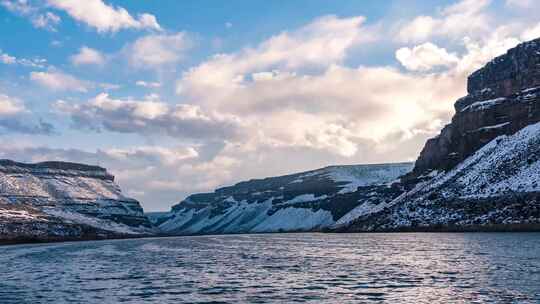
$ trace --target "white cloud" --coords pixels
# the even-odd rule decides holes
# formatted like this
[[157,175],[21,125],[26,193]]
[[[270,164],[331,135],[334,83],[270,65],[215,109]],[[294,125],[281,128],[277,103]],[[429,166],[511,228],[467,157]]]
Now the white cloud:
[[504,28],[501,30],[494,30],[492,34],[488,36],[482,41],[474,40],[468,37],[464,38],[464,43],[466,48],[466,52],[460,59],[458,66],[456,67],[457,71],[463,74],[469,74],[480,68],[492,59],[505,53],[510,48],[514,47],[522,41],[516,37],[504,32]]
[[[243,118],[246,137],[239,144],[249,151],[266,145],[270,149],[310,149],[327,152],[342,157],[356,157],[368,142],[382,148],[386,138],[400,134],[396,142],[408,140],[420,134],[427,136],[437,131],[443,120],[449,118],[452,108],[452,102],[463,94],[465,86],[465,75],[449,73],[429,75],[416,75],[401,72],[391,67],[366,67],[350,68],[342,64],[351,48],[375,40],[378,34],[362,26],[365,19],[358,17],[340,19],[334,16],[320,18],[296,31],[288,31],[272,37],[253,48],[247,48],[235,53],[218,55],[187,71],[178,82],[177,92],[188,101],[200,104],[203,110],[211,110]],[[457,57],[439,48],[426,45],[416,49],[415,54],[423,56],[421,63],[416,63],[418,69],[441,65],[457,65]]]
[[461,1],[443,8],[437,16],[419,16],[401,27],[398,33],[398,39],[403,42],[422,42],[434,36],[445,36],[454,38],[463,37],[463,35],[478,37],[491,30],[492,28],[490,24],[491,19],[485,10],[490,4],[492,0],[461,0]]
[[239,52],[231,54],[218,54],[211,59],[188,71],[177,87],[177,91],[180,92],[187,87],[192,91],[199,87],[202,93],[208,87],[226,87],[233,88],[241,84],[249,74],[275,69],[290,70],[309,67],[318,68],[341,62],[345,57],[348,50],[354,46],[372,41],[377,37],[374,33],[363,28],[365,17],[340,18],[333,16],[326,16],[317,19],[311,23],[293,32],[285,32],[272,37],[253,48],[246,48]]
[[108,5],[101,0],[47,0],[49,5],[57,9],[64,11],[77,21],[82,22],[91,27],[96,28],[98,32],[116,32],[123,29],[143,29],[162,30],[156,19],[153,15],[145,13],[139,15],[137,19],[130,15],[128,11],[121,7],[116,7]]
[[54,133],[54,127],[41,119],[37,119],[32,112],[27,109],[23,101],[19,99],[0,93],[0,134],[4,135],[5,133],[16,134],[47,135],[50,135]]
[[51,12],[45,12],[44,14],[40,14],[35,16],[31,18],[31,21],[34,26],[38,28],[43,28],[53,31],[57,30],[54,28],[60,23],[61,19],[60,17],[55,14]]
[[58,71],[51,70],[53,71],[41,72],[30,72],[30,79],[35,82],[51,90],[56,91],[70,91],[87,92],[91,84],[85,81],[79,79],[69,74]]
[[432,43],[425,43],[411,48],[406,47],[398,49],[396,52],[396,57],[403,66],[412,71],[427,71],[437,67],[449,67],[455,65],[459,60],[455,54],[448,53],[446,49],[439,47]]
[[17,63],[21,65],[26,67],[37,68],[45,68],[47,63],[47,60],[39,57],[35,57],[30,59],[24,58],[17,59]]
[[16,58],[12,56],[8,55],[10,54],[3,53],[1,49],[0,50],[0,62],[4,63],[5,64],[15,64],[16,62]]
[[188,104],[179,104],[172,106],[159,100],[157,95],[149,95],[143,100],[121,99],[110,98],[108,94],[102,93],[82,104],[75,104],[61,100],[57,101],[54,106],[58,112],[70,115],[76,127],[97,130],[105,130],[123,133],[152,134],[161,134],[176,138],[188,138],[198,140],[205,140],[233,138],[238,136],[239,120],[233,117],[216,113],[204,113],[199,106]]
[[136,81],[136,85],[139,86],[149,88],[158,88],[162,86],[163,85],[159,82],[150,82],[139,80],[140,81]]
[[159,67],[166,64],[173,64],[182,60],[186,51],[192,47],[193,43],[189,38],[186,33],[181,32],[174,34],[162,34],[148,35],[138,39],[130,45],[126,47],[124,51],[127,55],[132,66],[140,68],[152,68]]
[[[358,43],[358,37],[362,37],[361,18],[340,20],[327,16],[299,30],[286,32],[264,41],[257,46],[233,53],[217,55],[186,72],[177,84],[177,91],[187,102],[199,104],[204,111],[210,110],[243,118],[246,136],[239,142],[235,142],[247,155],[265,147],[270,151],[277,149],[308,149],[312,151],[323,151],[331,155],[364,161],[360,156],[369,146],[371,152],[381,155],[400,154],[393,149],[398,146],[406,147],[399,159],[414,158],[424,139],[435,134],[452,115],[454,101],[466,93],[466,83],[468,74],[520,42],[513,35],[514,31],[504,27],[492,29],[491,33],[476,39],[454,40],[453,48],[462,51],[451,52],[431,42],[426,42],[410,48],[402,48],[396,52],[396,58],[410,71],[401,71],[390,66],[361,67],[355,68],[342,65],[349,49]],[[445,9],[443,14],[454,17],[465,11],[479,13],[486,2],[471,8],[473,2],[465,1]],[[336,42],[336,51],[318,51],[318,42],[322,46]],[[325,34],[335,32],[350,38],[334,40]],[[314,50],[310,56],[305,55],[308,49]],[[320,56],[325,59],[311,60]],[[373,32],[365,37],[374,37]]]
[[529,28],[524,31],[521,37],[525,40],[531,40],[535,39],[540,38],[540,23],[536,24],[536,25]]
[[11,65],[16,65],[14,64],[21,65],[26,67],[39,68],[44,68],[47,62],[45,59],[37,57],[35,58],[30,59],[24,58],[18,58],[5,53],[0,49],[0,63]]
[[33,25],[37,28],[42,28],[53,31],[56,31],[56,26],[61,22],[61,18],[55,14],[48,11],[44,11],[44,8],[37,5],[37,3],[24,0],[1,0],[0,4],[10,11],[14,13],[19,15],[28,17]]
[[[242,118],[245,125],[246,134],[239,144],[248,147],[268,146],[272,149],[290,147],[290,148],[324,150],[337,155],[349,157],[357,155],[365,141],[383,143],[388,137],[398,133],[403,135],[396,142],[406,140],[418,134],[433,134],[450,115],[452,108],[452,102],[463,94],[465,85],[465,76],[449,74],[437,75],[410,75],[388,67],[371,68],[361,67],[356,69],[333,64],[321,74],[313,75],[304,75],[288,74],[281,76],[275,72],[268,74],[261,80],[245,83],[233,89],[224,89],[217,87],[206,87],[206,95],[197,95],[196,100],[206,107]],[[192,92],[187,89],[184,93],[189,96]]]
[[13,12],[18,13],[25,15],[28,15],[32,13],[37,9],[26,0],[2,0],[1,2],[0,0],[0,5],[4,6],[7,9]]
[[78,53],[70,57],[70,60],[72,64],[77,66],[82,65],[103,65],[106,61],[105,57],[102,53],[97,50],[84,46],[80,48]]
[[99,83],[97,86],[107,91],[112,90],[117,90],[121,88],[122,88],[122,86],[118,84],[106,83]]
[[52,40],[50,43],[51,46],[56,47],[61,47],[63,44],[63,42],[58,40]]
[[155,146],[144,146],[127,149],[108,149],[103,151],[112,158],[124,160],[129,158],[144,159],[154,159],[165,165],[173,165],[185,160],[198,157],[198,153],[193,147],[179,147],[174,149]]
[[0,94],[0,116],[8,116],[16,114],[18,114],[25,111],[25,108],[21,101],[3,94]]

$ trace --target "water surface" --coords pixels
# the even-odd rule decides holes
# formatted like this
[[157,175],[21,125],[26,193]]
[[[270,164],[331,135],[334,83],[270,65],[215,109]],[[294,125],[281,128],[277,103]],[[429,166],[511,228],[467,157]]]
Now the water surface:
[[343,303],[540,303],[540,233],[506,234],[430,234],[426,233],[402,234],[278,234],[184,237],[10,246],[0,247],[0,263],[3,267],[0,277],[0,303]]

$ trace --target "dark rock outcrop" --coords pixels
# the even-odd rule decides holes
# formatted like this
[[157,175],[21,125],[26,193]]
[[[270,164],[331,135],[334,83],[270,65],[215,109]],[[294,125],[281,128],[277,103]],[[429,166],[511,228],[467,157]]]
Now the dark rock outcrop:
[[452,119],[451,123],[444,127],[439,136],[428,140],[415,164],[413,172],[404,179],[416,178],[433,170],[448,170],[453,168],[484,145],[500,135],[511,135],[526,126],[540,121],[540,39],[521,44],[501,56],[496,58],[468,78],[468,95],[458,100],[455,104],[456,113]]

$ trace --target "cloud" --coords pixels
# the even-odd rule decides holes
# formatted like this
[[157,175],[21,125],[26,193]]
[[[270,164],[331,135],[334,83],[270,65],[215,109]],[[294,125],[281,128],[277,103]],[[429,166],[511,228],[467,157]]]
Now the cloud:
[[178,84],[177,92],[181,93],[184,89],[192,91],[199,89],[202,95],[206,87],[223,88],[234,88],[240,85],[250,74],[258,72],[266,72],[273,69],[292,70],[303,68],[319,68],[341,62],[349,49],[360,44],[373,41],[377,37],[374,33],[363,28],[365,17],[340,18],[333,16],[326,16],[317,19],[311,23],[293,32],[283,32],[266,40],[254,48],[246,48],[236,53],[216,55],[211,59],[189,70]]
[[71,64],[78,66],[83,65],[103,65],[106,61],[105,57],[102,53],[97,50],[84,46],[80,48],[78,53],[70,57]]
[[[451,72],[429,75],[418,75],[402,72],[390,66],[348,68],[343,64],[350,49],[376,40],[378,33],[374,28],[364,28],[364,17],[342,18],[326,15],[297,30],[284,32],[269,38],[253,48],[246,48],[234,53],[217,55],[187,71],[177,83],[177,93],[188,102],[199,104],[204,111],[210,110],[242,118],[245,136],[237,144],[250,151],[262,146],[272,149],[306,149],[324,151],[342,157],[356,158],[366,142],[375,143],[382,147],[385,139],[394,134],[400,134],[402,143],[420,133],[426,136],[434,133],[451,114],[453,101],[464,92],[466,75]],[[437,47],[426,45],[416,49],[415,55],[422,56],[420,63],[415,63],[415,68],[422,69],[428,67],[457,65],[457,56]],[[412,67],[412,55],[407,60]]]
[[12,12],[19,13],[24,15],[28,15],[32,13],[37,9],[26,0],[2,0],[1,2],[0,0],[0,5],[4,6],[4,7]]
[[44,14],[40,14],[35,16],[31,19],[32,24],[37,28],[42,28],[47,29],[52,31],[56,31],[56,26],[60,23],[61,19],[60,17],[55,14],[51,12],[45,12]]
[[[454,102],[466,93],[466,83],[468,74],[520,42],[514,28],[496,27],[480,38],[452,39],[453,53],[431,42],[397,49],[396,60],[406,67],[406,72],[392,66],[365,66],[351,67],[344,64],[351,48],[374,40],[379,32],[371,28],[363,28],[363,17],[350,18],[324,17],[294,31],[288,31],[272,37],[251,48],[245,48],[237,52],[217,55],[188,70],[177,82],[177,92],[186,102],[200,105],[202,111],[213,111],[243,118],[244,138],[231,141],[242,148],[244,154],[251,154],[265,146],[270,151],[278,149],[295,149],[324,152],[337,157],[364,162],[366,148],[379,155],[400,154],[393,149],[398,146],[422,145],[421,140],[436,134],[452,115]],[[463,15],[482,15],[481,11],[489,2],[475,3],[464,1],[444,9],[442,14],[453,20]],[[408,148],[398,159],[415,158],[417,151]],[[332,51],[328,45],[335,47]],[[337,36],[329,35],[338,32]]]
[[30,59],[22,58],[18,58],[5,53],[0,49],[0,63],[11,65],[21,65],[27,67],[40,68],[44,68],[47,61],[44,59],[38,57]]
[[159,82],[150,82],[139,80],[140,81],[136,81],[136,85],[139,86],[149,88],[158,88],[162,86],[163,85]]
[[540,23],[537,24],[527,29],[523,32],[522,36],[521,36],[523,40],[531,40],[535,39],[540,38]]
[[16,58],[8,54],[4,53],[0,50],[0,62],[1,62],[5,64],[15,64],[16,62]]
[[40,119],[37,123],[29,122],[25,119],[21,118],[6,118],[0,117],[0,130],[4,133],[14,133],[36,135],[52,135],[56,133],[53,125]]
[[50,42],[50,46],[55,47],[59,47],[63,46],[63,42],[58,40],[53,40]]
[[154,68],[162,66],[166,64],[172,64],[177,63],[184,58],[184,53],[192,47],[193,43],[186,33],[182,32],[174,34],[156,34],[148,35],[138,39],[124,48],[124,52],[128,57],[129,63],[133,66],[139,68]]
[[33,25],[37,28],[41,28],[46,29],[52,31],[56,31],[56,26],[61,22],[61,18],[55,14],[51,12],[42,10],[43,8],[32,2],[25,0],[1,0],[0,4],[10,11],[14,13],[19,15],[28,17]]
[[486,36],[483,40],[475,40],[468,37],[464,38],[463,42],[465,46],[466,50],[465,54],[461,57],[456,69],[463,74],[469,74],[480,68],[494,58],[503,54],[509,49],[518,45],[521,41],[518,34],[515,36],[510,33],[507,33],[505,28],[503,27],[494,30],[491,35]]
[[54,127],[49,123],[40,120],[36,122],[21,100],[0,93],[0,134],[11,133],[34,134],[41,134],[50,135],[54,133]]
[[184,160],[198,157],[198,153],[193,147],[179,147],[174,149],[155,146],[143,146],[141,147],[137,147],[126,149],[109,149],[103,152],[112,158],[121,160],[130,159],[136,159],[144,161],[147,160],[156,161],[166,165],[173,165]]
[[[99,83],[97,86],[98,87],[103,89],[107,91],[114,90],[116,90],[122,88],[122,85],[117,84],[105,83]],[[93,85],[93,87],[97,87],[95,86],[97,85]]]
[[51,7],[64,11],[74,19],[96,29],[99,32],[116,32],[123,29],[139,29],[162,30],[154,15],[145,13],[141,14],[136,18],[130,15],[126,9],[105,4],[102,0],[46,0]]
[[177,138],[187,138],[196,140],[223,139],[232,138],[238,136],[239,121],[235,117],[211,113],[204,113],[198,106],[187,104],[179,104],[172,106],[158,100],[156,96],[150,96],[143,100],[119,99],[110,98],[108,94],[102,93],[82,104],[73,104],[59,99],[54,106],[57,111],[70,115],[75,127],[96,130],[105,130],[124,133],[151,134],[162,134]]
[[64,73],[60,71],[51,70],[46,72],[30,72],[30,79],[35,82],[42,86],[47,88],[53,91],[66,91],[87,92],[91,84],[85,81],[79,79],[74,76]]
[[446,49],[440,48],[434,44],[429,42],[416,46],[412,49],[406,47],[398,49],[396,52],[396,58],[403,66],[412,71],[427,71],[437,67],[449,67],[456,64],[459,60],[455,54],[448,53]]
[[402,42],[422,42],[434,36],[442,36],[454,38],[462,37],[465,35],[477,37],[482,35],[492,29],[489,15],[484,11],[490,4],[492,0],[461,0],[461,1],[443,8],[437,16],[419,16],[415,18],[401,27],[398,33],[398,40]]
[[25,111],[25,107],[24,106],[19,100],[15,99],[3,94],[0,94],[0,116],[10,116],[16,114],[18,114]]

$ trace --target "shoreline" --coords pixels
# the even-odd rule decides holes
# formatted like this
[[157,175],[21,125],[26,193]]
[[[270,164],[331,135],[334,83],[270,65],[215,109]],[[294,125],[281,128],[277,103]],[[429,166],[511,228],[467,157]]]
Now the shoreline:
[[46,244],[78,242],[139,239],[162,238],[209,236],[259,235],[280,234],[308,234],[317,233],[330,235],[335,234],[380,234],[421,233],[480,233],[540,233],[540,223],[538,224],[496,225],[488,226],[454,227],[405,228],[369,231],[351,231],[329,230],[299,231],[282,231],[250,233],[203,234],[184,234],[174,235],[168,234],[146,235],[143,236],[131,235],[123,237],[83,238],[72,238],[47,240],[32,238],[16,238],[8,240],[0,239],[0,247],[18,245]]

